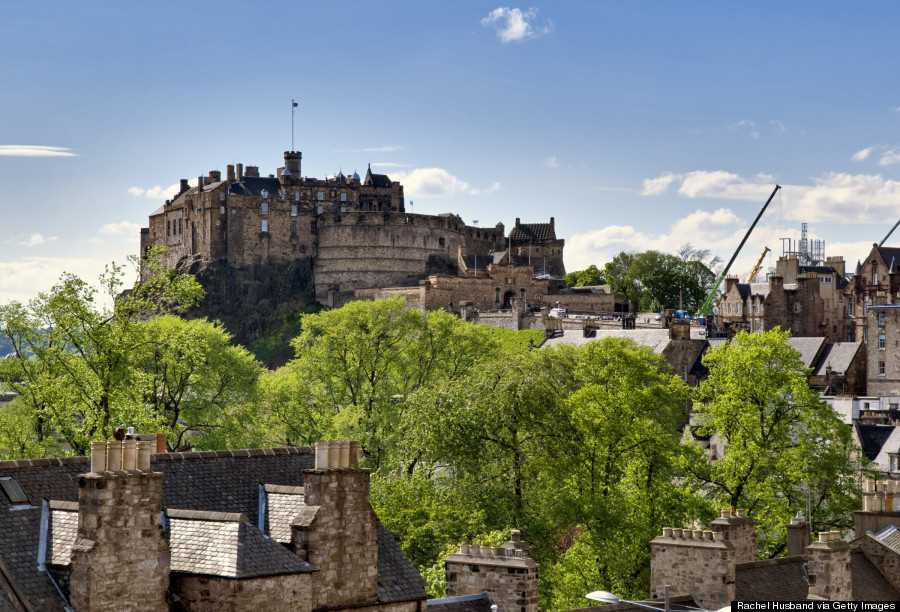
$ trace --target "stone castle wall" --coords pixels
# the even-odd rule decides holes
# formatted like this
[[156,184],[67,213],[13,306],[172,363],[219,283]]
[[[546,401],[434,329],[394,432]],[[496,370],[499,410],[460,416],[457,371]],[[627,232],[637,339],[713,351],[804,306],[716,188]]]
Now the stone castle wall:
[[503,237],[502,225],[492,229],[483,229],[463,225],[456,216],[433,216],[402,213],[349,212],[321,215],[318,219],[318,245],[314,270],[317,300],[330,305],[338,305],[328,294],[344,294],[360,289],[417,285],[419,280],[428,275],[430,266],[454,270],[459,247],[469,248],[477,252],[486,252],[493,248],[501,248]]

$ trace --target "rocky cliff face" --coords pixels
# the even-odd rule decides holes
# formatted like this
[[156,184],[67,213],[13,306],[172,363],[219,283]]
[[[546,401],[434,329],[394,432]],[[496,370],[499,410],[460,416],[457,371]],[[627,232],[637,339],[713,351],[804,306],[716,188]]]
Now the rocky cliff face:
[[206,296],[199,307],[187,313],[187,317],[206,317],[211,320],[220,320],[238,343],[248,347],[265,333],[271,321],[314,299],[314,289],[312,271],[312,262],[309,258],[287,262],[277,262],[240,268],[234,268],[221,261],[204,261],[199,255],[179,263],[178,270],[194,275],[206,291]]

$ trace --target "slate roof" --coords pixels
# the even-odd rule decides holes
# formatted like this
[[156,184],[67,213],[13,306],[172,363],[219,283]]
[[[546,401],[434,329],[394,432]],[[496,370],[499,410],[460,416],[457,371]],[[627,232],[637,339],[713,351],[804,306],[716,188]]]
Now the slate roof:
[[874,461],[885,444],[895,429],[894,425],[868,424],[863,424],[857,421],[853,425],[855,429],[861,448],[867,459]]
[[487,591],[480,594],[441,598],[428,600],[426,604],[426,608],[428,612],[490,612],[493,603]]
[[388,175],[378,174],[372,173],[370,166],[363,184],[378,187],[390,187],[392,183]]
[[876,247],[880,253],[881,256],[886,265],[890,265],[892,260],[900,261],[900,248],[894,247]]
[[315,571],[313,567],[306,563],[276,540],[269,538],[247,521],[247,517],[237,513],[187,512],[171,509],[167,511],[171,560],[171,570],[177,572],[235,578],[246,578]]
[[261,196],[261,191],[266,190],[269,196],[274,197],[280,193],[281,189],[281,183],[277,178],[263,177],[249,177],[245,176],[242,182],[238,182],[232,183],[229,187],[229,193],[237,195],[252,196]]
[[495,258],[493,254],[489,255],[484,255],[464,254],[460,256],[465,266],[466,270],[476,270],[486,271],[490,265],[495,263]]
[[862,344],[858,342],[837,342],[833,343],[827,343],[811,375],[822,376],[826,375],[829,364],[833,372],[842,374],[846,372],[852,364],[853,360],[861,349]]
[[527,224],[519,224],[512,228],[509,236],[512,241],[529,241],[556,240],[555,230],[553,224],[549,223],[529,223]]
[[900,601],[900,593],[894,589],[884,576],[868,559],[862,551],[853,551],[851,555],[852,591],[854,600],[869,601]]
[[[240,513],[247,517],[249,527],[258,524],[259,484],[298,486],[303,484],[303,470],[314,468],[313,450],[308,447],[258,449],[156,454],[152,456],[152,469],[163,473],[163,507],[210,512]],[[37,570],[37,562],[42,500],[77,501],[78,491],[77,475],[89,471],[89,459],[85,456],[0,462],[0,477],[12,476],[28,498],[29,506],[13,509],[8,498],[0,493],[0,576],[4,579],[37,610],[63,610],[63,602],[47,575]],[[379,524],[379,586],[384,585],[384,601],[400,601],[426,598],[424,582],[389,534]],[[0,610],[4,609],[4,599],[0,595]]]
[[825,337],[792,337],[788,339],[788,343],[792,348],[800,353],[802,362],[806,368],[811,368],[815,362],[817,356],[825,343]]
[[737,564],[735,568],[735,579],[736,599],[741,600],[764,601],[778,601],[805,600],[808,595],[808,584],[804,579],[803,566],[807,561],[806,556],[796,556],[776,559]]

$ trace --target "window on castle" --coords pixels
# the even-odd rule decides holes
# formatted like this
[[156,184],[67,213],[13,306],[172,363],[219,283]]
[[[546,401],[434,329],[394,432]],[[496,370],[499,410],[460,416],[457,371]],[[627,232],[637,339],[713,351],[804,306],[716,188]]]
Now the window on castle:
[[347,200],[347,194],[343,192],[342,192],[340,196],[340,200],[343,202],[346,202]]
[[800,306],[799,304],[795,304],[794,307],[794,313],[800,313]]
[[883,327],[885,326],[885,313],[878,313],[877,317],[878,325],[878,326]]
[[324,192],[320,191],[318,191],[317,194],[317,200],[321,201],[324,200]]
[[268,220],[264,219],[261,222],[261,231],[264,232],[268,232]]
[[296,222],[295,220],[291,220],[290,225],[290,230],[291,234],[295,234],[297,233]]
[[831,308],[831,301],[829,300],[825,300],[824,302],[824,306],[825,310],[830,310]]
[[179,234],[183,234],[183,219],[178,219],[178,226]]
[[440,239],[439,237],[439,246],[441,246],[441,247],[445,246],[445,240],[442,236]]
[[495,288],[495,301],[496,303],[500,303],[500,290],[499,288]]
[[520,294],[522,298],[524,298],[526,297],[526,293],[525,288],[521,288],[520,290]]
[[341,212],[347,212],[347,207],[345,206],[341,206],[340,208]]
[[296,217],[297,216],[297,212],[298,210],[297,205],[292,205],[290,214],[292,217]]
[[883,361],[878,361],[878,376],[884,376],[885,374],[885,362]]
[[221,206],[220,209],[220,215],[224,215],[226,212],[225,206]]
[[264,215],[268,214],[268,203],[266,202],[262,202],[261,207],[261,214]]
[[319,205],[318,207],[317,205],[317,214],[323,214],[323,206]]
[[755,305],[755,314],[760,314],[760,304],[757,302]]
[[866,344],[867,344],[868,338],[868,330],[867,328],[863,328],[863,343]]
[[294,195],[294,199],[295,201],[299,201],[300,199],[300,194],[299,192],[295,192]]
[[878,349],[880,350],[884,350],[885,348],[885,335],[883,334],[879,334],[878,339]]
[[166,221],[167,227],[167,236],[171,235],[170,234],[170,221],[168,220]]
[[793,325],[793,333],[799,333],[800,329],[800,325],[799,321],[795,321]]

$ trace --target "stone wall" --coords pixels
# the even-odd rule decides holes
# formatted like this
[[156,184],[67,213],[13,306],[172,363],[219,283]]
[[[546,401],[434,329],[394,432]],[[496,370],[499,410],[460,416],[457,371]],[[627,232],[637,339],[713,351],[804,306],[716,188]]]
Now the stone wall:
[[71,604],[77,612],[99,610],[126,610],[168,611],[165,596],[169,586],[169,547],[160,525],[162,473],[140,472],[104,472],[79,475],[79,514],[78,539],[72,549]]
[[312,585],[313,573],[300,573],[257,578],[234,579],[228,578],[182,574],[172,575],[173,588],[179,593],[180,600],[174,609],[189,612],[218,612],[225,610],[232,612],[261,612],[271,610],[288,610],[298,612],[310,612],[313,608],[314,597]]
[[460,545],[460,552],[450,555],[445,561],[446,592],[448,597],[471,595],[487,592],[501,611],[518,612],[537,612],[538,565],[529,555],[530,546],[521,541],[519,531],[513,530],[509,541],[500,547]]
[[719,532],[723,534],[724,540],[728,541],[734,546],[736,563],[748,563],[754,561],[756,548],[755,535],[755,521],[745,516],[745,510],[739,508],[735,516],[724,510],[721,516],[710,523],[710,528],[714,533]]
[[[735,580],[736,550],[733,543],[724,539],[724,534],[708,531],[702,534],[704,539],[694,539],[692,530],[665,528],[662,534],[650,542],[651,564],[651,581],[650,596],[655,599],[662,599],[665,595],[665,585],[670,585],[670,596],[692,595],[695,601],[704,608],[714,610],[728,605],[735,597]],[[682,537],[683,531],[690,533],[689,539]]]
[[[315,262],[316,296],[318,300],[328,305],[338,305],[348,297],[347,293],[357,289],[385,287],[414,286],[429,273],[429,265],[454,269],[459,247],[467,248],[474,252],[486,252],[503,244],[502,226],[492,230],[467,227],[455,216],[432,216],[401,213],[358,213],[322,214],[318,220],[318,247]],[[343,300],[334,298],[343,294]]]

